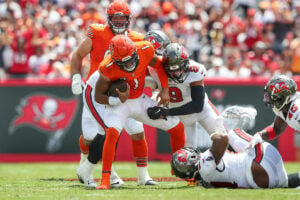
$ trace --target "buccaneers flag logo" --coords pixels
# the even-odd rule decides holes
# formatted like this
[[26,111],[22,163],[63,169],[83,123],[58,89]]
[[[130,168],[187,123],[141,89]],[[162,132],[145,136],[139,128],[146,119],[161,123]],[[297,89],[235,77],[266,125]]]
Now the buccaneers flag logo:
[[12,134],[18,129],[22,127],[27,126],[31,127],[49,135],[49,138],[47,146],[47,151],[51,152],[56,151],[60,148],[60,144],[69,127],[75,116],[77,108],[78,103],[78,99],[76,98],[65,100],[55,97],[48,95],[39,94],[23,98],[19,104],[16,109],[18,114],[12,121],[10,125],[9,130],[10,134]]

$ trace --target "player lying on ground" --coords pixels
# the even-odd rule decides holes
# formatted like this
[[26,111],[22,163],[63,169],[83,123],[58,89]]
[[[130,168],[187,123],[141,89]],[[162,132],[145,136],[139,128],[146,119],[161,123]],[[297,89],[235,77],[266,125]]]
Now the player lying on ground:
[[[277,149],[267,142],[261,141],[256,144],[251,142],[252,136],[240,129],[233,129],[235,130],[230,130],[228,135],[221,132],[214,133],[211,136],[213,143],[211,148],[203,153],[197,151],[193,148],[184,148],[174,153],[171,162],[171,166],[176,176],[185,179],[195,178],[203,187],[219,187],[242,188],[285,188],[283,187],[295,188],[300,186],[300,182],[299,173],[287,175],[281,156]],[[228,152],[227,148],[229,143],[237,153]]]

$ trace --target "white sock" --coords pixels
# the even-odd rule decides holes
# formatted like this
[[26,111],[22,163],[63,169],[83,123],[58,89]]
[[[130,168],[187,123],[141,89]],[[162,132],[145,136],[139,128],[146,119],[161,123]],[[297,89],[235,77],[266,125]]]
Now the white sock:
[[88,154],[85,154],[81,153],[80,162],[81,165],[87,158],[88,156]]
[[151,179],[149,174],[148,172],[148,168],[147,166],[145,167],[137,167],[138,171],[138,182],[144,182]]

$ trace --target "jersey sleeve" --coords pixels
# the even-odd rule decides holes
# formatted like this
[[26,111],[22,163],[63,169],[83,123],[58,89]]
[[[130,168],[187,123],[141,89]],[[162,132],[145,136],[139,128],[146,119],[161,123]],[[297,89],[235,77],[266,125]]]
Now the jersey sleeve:
[[104,27],[104,25],[102,24],[92,24],[87,28],[86,35],[86,36],[92,39],[97,35],[99,31],[103,31]]
[[134,42],[136,42],[143,41],[145,36],[143,35],[145,34],[138,33],[140,32],[130,31],[128,36],[129,36],[130,39]]
[[154,66],[151,66],[157,70],[157,74],[159,78],[161,85],[162,88],[164,88],[168,87],[168,77],[166,71],[165,71],[163,66],[162,63],[162,58],[160,57],[158,57],[157,61]]
[[210,177],[213,176],[214,173],[213,173],[217,166],[216,165],[214,157],[210,150],[207,150],[203,153],[202,153],[200,158],[197,164],[197,167],[200,174],[203,179],[208,182],[210,181]]
[[190,75],[189,73],[190,79],[189,77],[190,81],[188,82],[194,82],[203,80],[207,73],[207,71],[205,67],[204,66],[204,65],[194,62],[191,62],[189,68]]

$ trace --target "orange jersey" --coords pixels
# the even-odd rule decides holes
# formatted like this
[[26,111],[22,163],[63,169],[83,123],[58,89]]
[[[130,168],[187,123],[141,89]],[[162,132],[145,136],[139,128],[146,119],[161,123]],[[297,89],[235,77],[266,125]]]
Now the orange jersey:
[[[89,73],[87,78],[89,78],[98,68],[99,64],[104,58],[109,51],[109,45],[111,41],[111,40],[114,36],[113,32],[111,30],[108,25],[98,24],[91,24],[88,29],[86,33],[87,36],[92,39],[92,49],[90,53],[90,68]],[[144,35],[134,31],[128,31],[128,36],[133,42],[141,41],[144,39]]]
[[151,61],[153,57],[155,51],[154,48],[150,42],[146,41],[142,41],[140,42],[136,42],[135,44],[137,49],[137,53],[139,57],[139,62],[137,67],[135,71],[131,72],[127,72],[122,70],[112,61],[110,53],[100,64],[99,69],[99,70],[103,75],[107,77],[112,81],[114,81],[120,79],[125,79],[130,86],[130,94],[129,99],[132,99],[137,98],[142,95],[144,87],[145,82],[145,78],[147,70],[147,67]]

